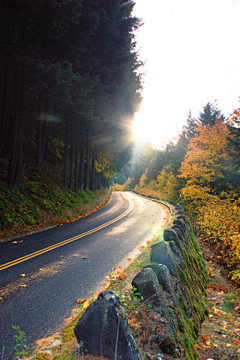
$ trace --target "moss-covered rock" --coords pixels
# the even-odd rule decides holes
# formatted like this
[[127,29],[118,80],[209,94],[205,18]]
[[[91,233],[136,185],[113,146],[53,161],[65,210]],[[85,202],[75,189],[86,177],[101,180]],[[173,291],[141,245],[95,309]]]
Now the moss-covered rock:
[[[174,331],[172,330],[174,337],[168,344],[169,346],[165,348],[158,344],[156,351],[160,350],[180,359],[197,359],[195,347],[195,342],[202,323],[207,313],[207,302],[206,297],[207,275],[204,260],[192,229],[191,225],[186,216],[182,207],[177,204],[169,203],[168,206],[171,211],[171,217],[169,222],[162,235],[158,235],[158,242],[152,246],[151,264],[145,266],[141,272],[135,277],[138,278],[144,271],[144,274],[149,266],[155,273],[161,290],[161,302],[158,302],[158,309],[154,309],[155,312],[165,313],[167,307],[171,320],[166,323],[165,330],[169,332],[169,323],[174,324]],[[137,288],[140,293],[144,292],[144,300],[148,297],[145,286],[141,286]],[[135,278],[132,285],[136,286]],[[160,288],[155,283],[155,289]]]

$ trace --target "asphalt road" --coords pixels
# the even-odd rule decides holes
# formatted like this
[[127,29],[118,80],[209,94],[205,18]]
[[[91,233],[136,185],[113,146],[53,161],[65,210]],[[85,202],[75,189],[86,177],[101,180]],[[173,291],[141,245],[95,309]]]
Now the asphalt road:
[[27,344],[29,349],[33,349],[35,341],[41,338],[49,336],[61,330],[65,325],[64,319],[69,318],[75,305],[75,299],[92,297],[93,292],[101,290],[102,284],[114,266],[127,266],[129,262],[128,258],[134,257],[138,251],[138,247],[154,237],[161,228],[164,222],[165,213],[160,205],[130,192],[113,192],[110,202],[97,212],[87,217],[74,222],[30,235],[0,245],[0,307],[0,357],[5,346],[3,359],[13,359],[15,341],[14,336],[15,332],[10,324],[17,325],[26,333]]

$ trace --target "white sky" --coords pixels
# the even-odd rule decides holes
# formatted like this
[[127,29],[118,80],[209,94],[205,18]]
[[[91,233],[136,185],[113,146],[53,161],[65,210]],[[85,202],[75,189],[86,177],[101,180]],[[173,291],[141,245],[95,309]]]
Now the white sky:
[[135,0],[134,15],[142,19],[144,24],[136,34],[136,38],[142,61],[148,59],[147,63],[142,71],[146,72],[143,94],[143,103],[141,109],[135,116],[134,132],[137,140],[151,141],[154,146],[161,147],[163,142],[175,136],[185,123],[190,109],[193,116],[197,117],[208,101],[213,102],[217,98],[218,108],[227,115],[239,106],[240,86],[240,0]]

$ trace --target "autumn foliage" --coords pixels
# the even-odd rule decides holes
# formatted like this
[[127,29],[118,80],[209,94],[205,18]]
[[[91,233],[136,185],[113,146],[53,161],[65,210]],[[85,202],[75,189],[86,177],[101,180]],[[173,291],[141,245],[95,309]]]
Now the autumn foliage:
[[[180,169],[180,173],[179,178],[185,179],[186,183],[184,187],[180,190],[180,194],[190,216],[195,216],[197,223],[207,240],[213,247],[217,251],[219,259],[227,266],[230,271],[230,276],[233,281],[240,282],[240,211],[238,195],[231,188],[231,184],[224,182],[224,173],[228,171],[234,170],[228,150],[229,142],[232,136],[227,125],[222,121],[218,121],[212,126],[204,126],[200,124],[197,129],[197,135],[190,142],[188,146],[188,151]],[[221,191],[223,186],[218,185],[224,183],[224,191]]]
[[240,150],[240,109],[234,110],[232,116],[228,119],[217,109],[215,104],[208,103],[197,120],[189,115],[188,124],[179,136],[178,142],[168,144],[164,151],[154,151],[148,161],[147,165],[134,188],[138,192],[143,195],[164,200],[174,200],[181,203],[199,234],[204,237],[205,241],[210,245],[210,249],[218,256],[219,262],[227,267],[230,279],[240,284],[240,172],[240,162],[239,158]]
[[206,127],[201,124],[200,123],[197,129],[197,134],[190,142],[188,146],[189,151],[187,153],[179,171],[180,173],[179,178],[186,179],[186,185],[182,188],[180,192],[185,201],[190,200],[196,205],[196,202],[200,201],[205,203],[211,199],[211,195],[215,194],[215,189],[217,185],[217,180],[224,177],[223,174],[223,169],[222,160],[230,160],[227,151],[228,137],[230,134],[227,125],[221,121],[217,121],[212,127]]
[[218,199],[211,201],[204,206],[198,209],[198,218],[197,216],[198,223],[205,236],[207,241],[212,243],[218,254],[218,258],[225,264],[230,271],[230,276],[233,281],[240,283],[240,211],[239,200],[235,194],[226,194],[226,199]]

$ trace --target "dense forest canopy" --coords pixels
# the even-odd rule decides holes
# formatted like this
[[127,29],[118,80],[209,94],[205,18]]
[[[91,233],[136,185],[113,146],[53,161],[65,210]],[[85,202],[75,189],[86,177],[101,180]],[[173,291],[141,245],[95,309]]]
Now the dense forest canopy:
[[132,132],[133,113],[139,108],[141,101],[141,76],[138,70],[142,63],[138,58],[134,33],[141,24],[140,20],[131,14],[135,2],[128,0],[39,0],[35,1],[17,0],[2,0],[0,6],[1,33],[0,48],[0,145],[1,177],[10,184],[19,183],[26,168],[33,167],[38,171],[45,171],[51,165],[57,167],[64,186],[76,191],[82,188],[96,189],[102,185],[106,186],[108,180],[130,160],[133,145]]

